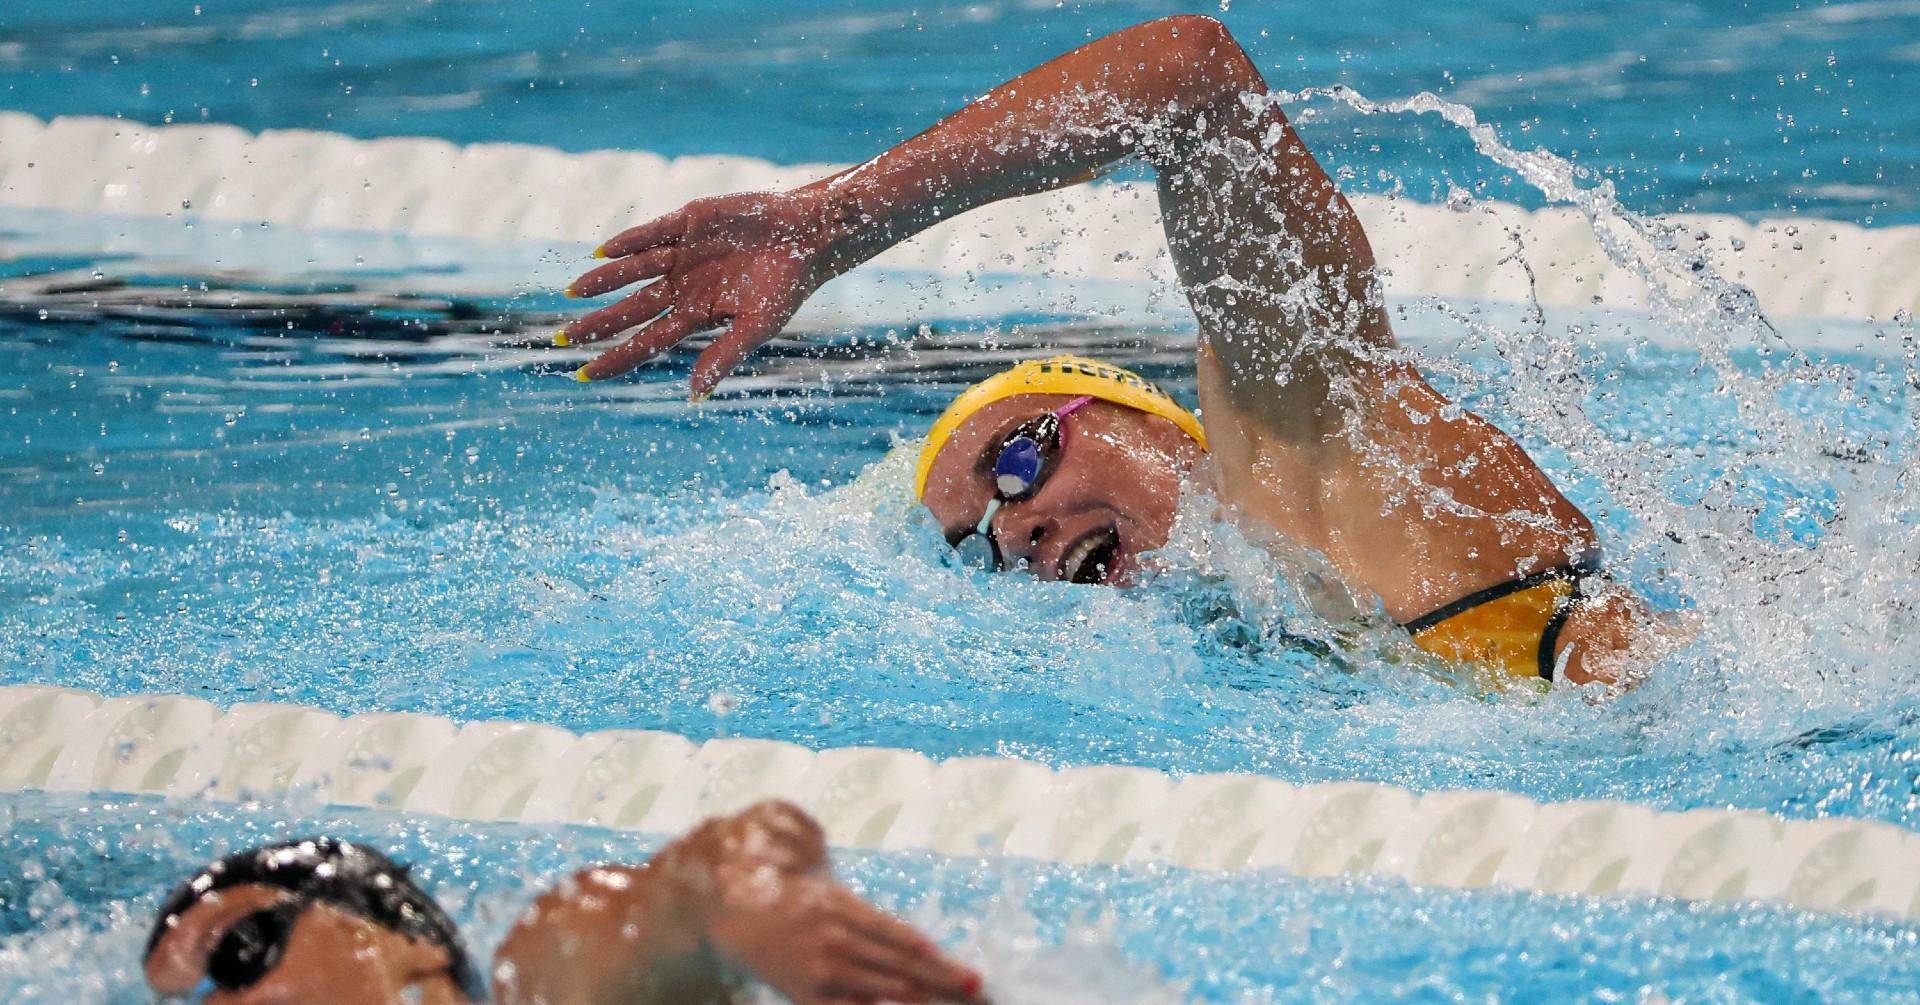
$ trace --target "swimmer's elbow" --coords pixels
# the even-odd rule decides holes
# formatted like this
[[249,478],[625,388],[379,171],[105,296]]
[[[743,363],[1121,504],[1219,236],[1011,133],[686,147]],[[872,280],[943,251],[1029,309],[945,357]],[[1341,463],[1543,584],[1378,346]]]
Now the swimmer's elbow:
[[1198,59],[1209,59],[1223,53],[1239,53],[1239,47],[1224,24],[1215,18],[1205,15],[1188,14],[1163,17],[1147,23],[1144,27],[1151,29],[1160,39],[1160,43],[1169,53],[1176,52]]
[[1143,26],[1153,32],[1151,47],[1158,54],[1186,65],[1210,69],[1206,77],[1215,83],[1226,85],[1237,92],[1260,84],[1260,79],[1250,59],[1223,23],[1213,17],[1202,15],[1176,15],[1155,20]]

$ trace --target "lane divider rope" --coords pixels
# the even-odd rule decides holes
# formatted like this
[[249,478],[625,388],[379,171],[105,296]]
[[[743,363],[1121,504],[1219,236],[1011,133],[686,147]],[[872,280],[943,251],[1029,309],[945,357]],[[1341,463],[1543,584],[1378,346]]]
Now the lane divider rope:
[[[0,110],[0,205],[87,214],[188,217],[311,228],[458,237],[481,242],[547,241],[583,247],[697,197],[734,191],[792,187],[843,167],[830,164],[787,166],[745,157],[691,156],[670,160],[648,152],[601,151],[574,154],[537,146],[495,143],[461,146],[425,136],[363,140],[305,129],[252,133],[220,123],[148,126],[102,117],[39,118]],[[1646,283],[1608,260],[1588,219],[1572,207],[1533,209],[1483,200],[1460,208],[1362,195],[1353,200],[1383,265],[1389,294],[1567,306],[1644,308]],[[1174,286],[1152,186],[1136,182],[1088,186],[997,204],[937,227],[875,260],[879,267],[958,278],[994,273]],[[1881,323],[1920,312],[1920,226],[1874,228],[1810,218],[1750,222],[1728,215],[1686,214],[1674,217],[1720,275],[1752,288],[1762,308],[1776,318],[1827,318]]]
[[1594,800],[1544,804],[1501,790],[1445,790],[1419,794],[1394,786],[1356,782],[1298,785],[1251,774],[1200,774],[1178,779],[1145,767],[1099,766],[1057,770],[1011,757],[963,757],[937,762],[917,752],[880,748],[809,749],[780,741],[727,738],[698,743],[667,731],[611,730],[578,735],[554,726],[500,721],[467,723],[416,713],[365,713],[346,717],[288,704],[238,704],[226,709],[197,698],[160,694],[106,697],[58,686],[0,686],[0,791],[150,794],[180,799],[377,808],[471,820],[582,824],[667,834],[766,797],[792,800],[820,818],[833,845],[850,848],[928,851],[955,856],[1010,855],[1067,863],[1165,863],[1198,870],[1282,869],[1303,876],[1371,875],[1448,888],[1499,887],[1562,894],[1774,902],[1804,909],[1920,922],[1920,835],[1890,824],[1850,818],[1790,820],[1759,812],[1709,809],[1665,813],[1632,803]]

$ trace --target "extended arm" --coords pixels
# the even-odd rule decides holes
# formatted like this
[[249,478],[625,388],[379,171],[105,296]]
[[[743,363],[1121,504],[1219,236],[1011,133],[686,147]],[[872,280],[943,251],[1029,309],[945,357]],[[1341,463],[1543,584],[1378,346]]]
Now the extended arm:
[[593,296],[645,278],[664,277],[619,305],[586,316],[566,331],[575,342],[608,337],[669,311],[634,339],[590,364],[582,376],[597,378],[627,369],[701,328],[731,324],[695,367],[694,393],[705,393],[752,348],[772,337],[817,285],[942,220],[993,201],[1068,185],[1117,160],[1138,155],[1156,167],[1169,244],[1207,342],[1224,363],[1240,409],[1277,419],[1289,391],[1323,389],[1324,363],[1344,355],[1325,351],[1391,342],[1367,243],[1346,203],[1267,96],[1260,75],[1221,25],[1207,17],[1185,16],[1152,21],[1102,38],[1005,83],[955,114],[866,164],[792,192],[704,199],[613,238],[601,251],[617,260],[582,277],[574,292]]
[[979,977],[942,957],[933,944],[910,927],[861,900],[826,874],[825,842],[817,824],[794,806],[763,802],[734,816],[711,821],[672,843],[642,867],[610,866],[585,870],[537,900],[522,916],[496,953],[495,998],[505,1005],[721,1005],[735,1001],[744,975],[758,976],[800,1005],[880,1001],[969,1001],[979,990]]
[[1215,19],[1184,15],[1141,24],[1091,43],[1006,83],[936,126],[868,163],[824,182],[841,232],[835,267],[843,269],[939,221],[994,200],[1061,187],[1124,157],[1138,155],[1155,167],[1167,241],[1207,343],[1223,358],[1240,409],[1269,417],[1289,389],[1318,389],[1328,350],[1391,342],[1367,240],[1344,198],[1295,134],[1248,57]]

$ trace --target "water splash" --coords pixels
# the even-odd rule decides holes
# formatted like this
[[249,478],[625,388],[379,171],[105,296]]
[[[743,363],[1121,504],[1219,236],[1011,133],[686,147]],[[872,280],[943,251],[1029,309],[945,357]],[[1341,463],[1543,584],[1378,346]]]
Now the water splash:
[[[1344,86],[1271,95],[1291,107],[1325,98],[1365,115],[1434,115],[1463,131],[1489,163],[1512,173],[1551,203],[1578,207],[1610,260],[1646,284],[1652,318],[1694,357],[1675,381],[1663,419],[1706,411],[1725,424],[1710,435],[1731,448],[1700,471],[1698,446],[1670,441],[1660,423],[1607,408],[1608,386],[1641,362],[1630,349],[1625,365],[1605,358],[1584,320],[1554,332],[1538,301],[1528,305],[1521,326],[1505,330],[1477,315],[1430,299],[1425,307],[1455,319],[1506,363],[1493,380],[1455,362],[1422,360],[1450,377],[1565,459],[1576,482],[1595,482],[1602,507],[1622,511],[1608,544],[1614,566],[1686,600],[1699,615],[1700,643],[1659,672],[1682,687],[1660,687],[1663,699],[1694,705],[1720,728],[1749,739],[1777,736],[1816,717],[1870,710],[1892,695],[1912,700],[1920,666],[1901,643],[1920,553],[1920,494],[1906,474],[1915,456],[1917,406],[1882,360],[1817,361],[1787,343],[1759,309],[1751,290],[1719,274],[1711,235],[1688,224],[1640,215],[1622,206],[1611,183],[1544,149],[1514,149],[1469,108],[1425,92],[1397,101],[1374,101]],[[1877,341],[1901,345],[1908,386],[1912,386],[1911,323],[1902,319],[1876,335]],[[1812,402],[1824,396],[1841,404],[1838,410],[1817,409]],[[1461,195],[1456,209],[1476,212],[1472,198]],[[1513,257],[1531,271],[1524,246]],[[1898,427],[1885,422],[1886,413],[1905,416]]]

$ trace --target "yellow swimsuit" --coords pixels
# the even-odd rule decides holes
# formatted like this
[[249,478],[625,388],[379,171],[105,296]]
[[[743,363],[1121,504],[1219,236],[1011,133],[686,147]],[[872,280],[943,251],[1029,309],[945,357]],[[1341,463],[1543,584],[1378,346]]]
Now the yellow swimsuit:
[[1446,658],[1495,667],[1514,677],[1537,677],[1551,682],[1554,672],[1554,649],[1564,622],[1582,596],[1580,578],[1600,572],[1597,560],[1583,559],[1578,562],[1551,568],[1476,592],[1402,625],[1421,649]]

